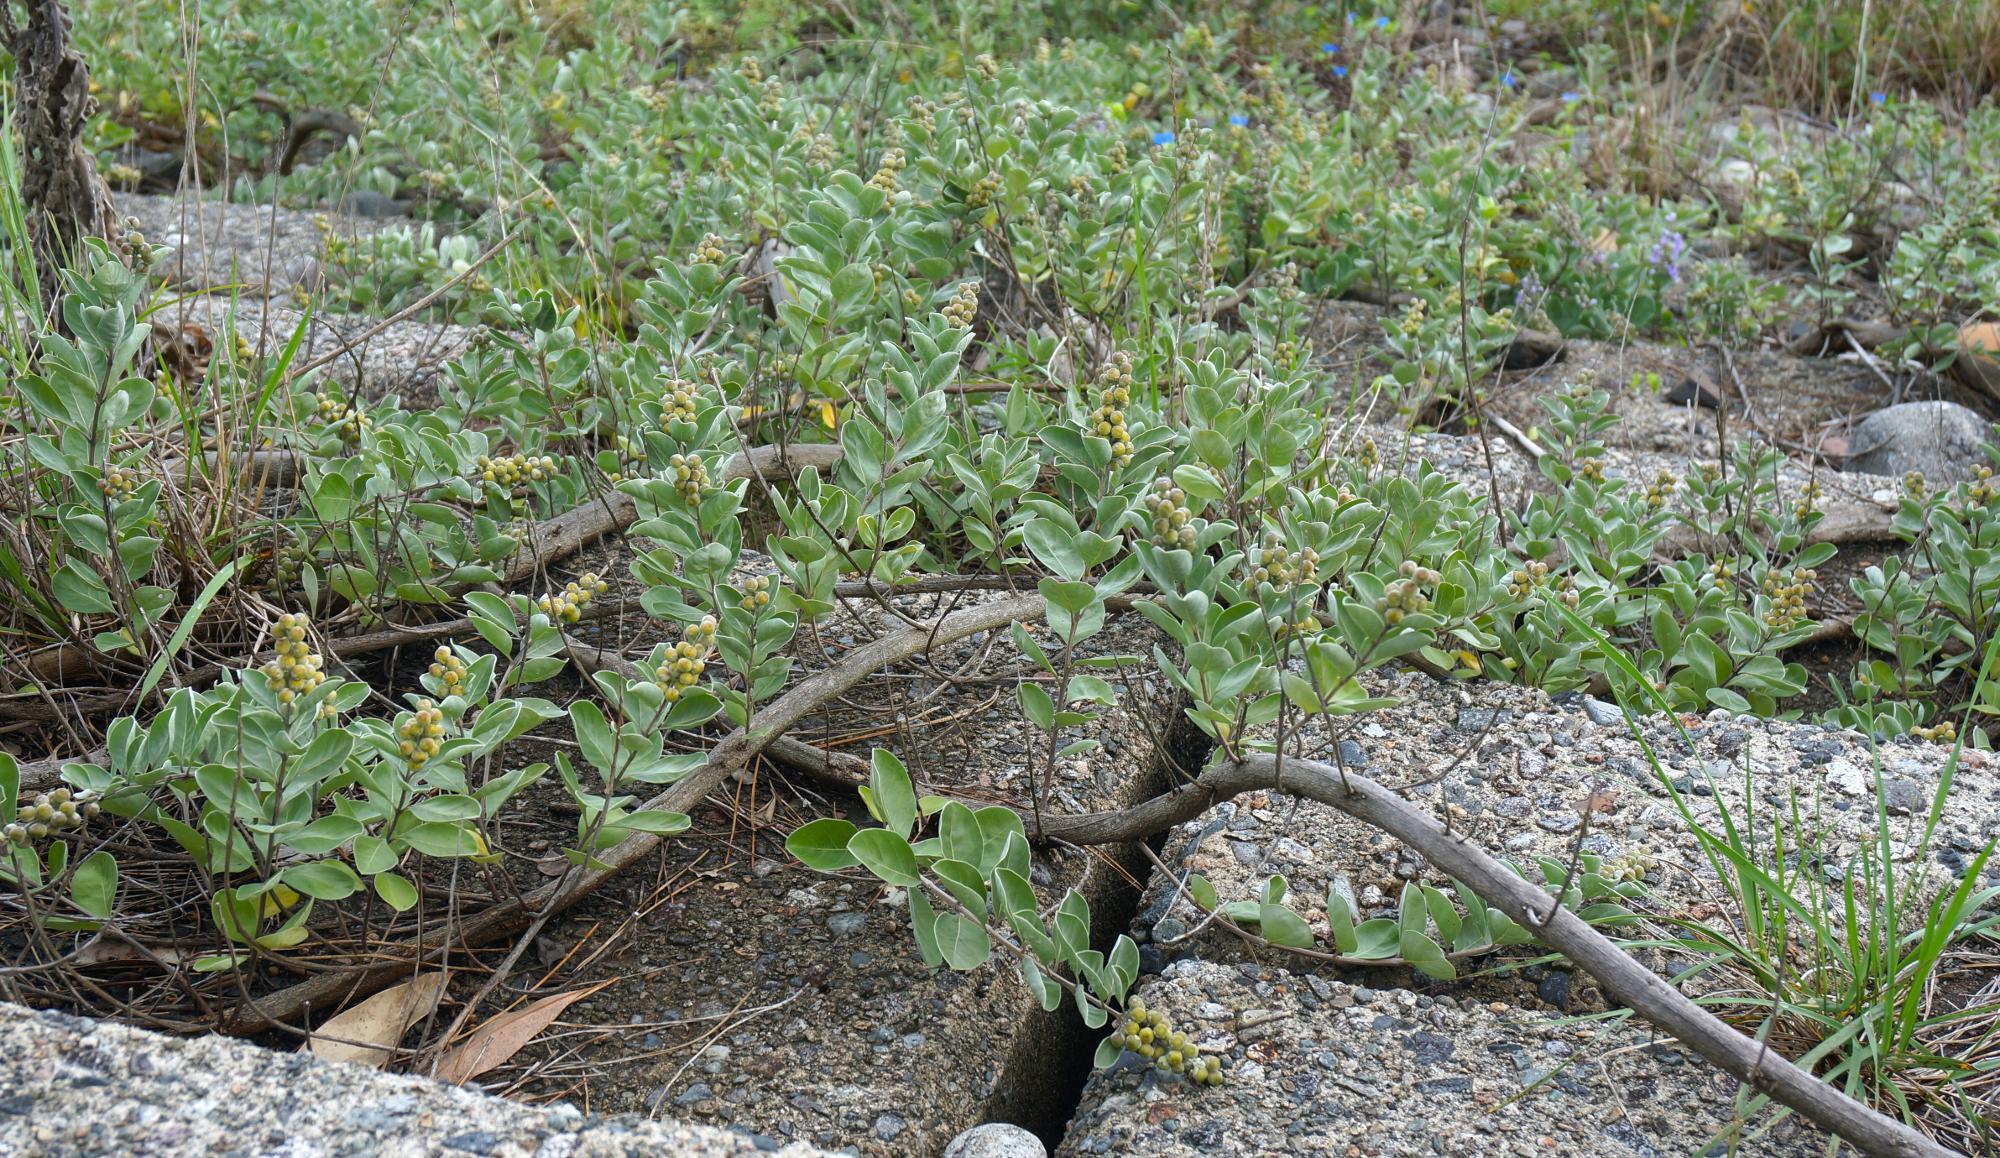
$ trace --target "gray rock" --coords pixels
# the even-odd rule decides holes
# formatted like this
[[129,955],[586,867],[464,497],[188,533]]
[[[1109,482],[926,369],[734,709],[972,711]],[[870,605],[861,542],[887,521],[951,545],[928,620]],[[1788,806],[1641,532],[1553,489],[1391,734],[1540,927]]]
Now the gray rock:
[[848,936],[859,932],[867,925],[867,914],[863,912],[845,912],[830,916],[827,922],[829,929],[837,935]]
[[1603,727],[1622,727],[1626,723],[1623,714],[1617,705],[1603,702],[1587,696],[1583,703],[1585,713],[1592,722]]
[[1980,446],[1994,437],[1991,425],[1969,408],[1949,401],[1921,401],[1892,406],[1869,415],[1857,427],[1850,444],[1857,449],[1845,462],[1845,470],[1897,477],[1913,470],[1921,472],[1933,486],[1946,486],[1965,478],[1972,468],[1986,462]]
[[949,1143],[944,1152],[944,1158],[1046,1158],[1046,1148],[1036,1135],[1018,1126],[1008,1123],[987,1123],[962,1132]]
[[1908,779],[1898,777],[1885,780],[1883,787],[1883,799],[1890,815],[1906,816],[1927,808],[1929,795],[1922,786]]
[[907,1129],[908,1121],[902,1115],[891,1112],[877,1116],[873,1127],[875,1135],[884,1141],[893,1141]]

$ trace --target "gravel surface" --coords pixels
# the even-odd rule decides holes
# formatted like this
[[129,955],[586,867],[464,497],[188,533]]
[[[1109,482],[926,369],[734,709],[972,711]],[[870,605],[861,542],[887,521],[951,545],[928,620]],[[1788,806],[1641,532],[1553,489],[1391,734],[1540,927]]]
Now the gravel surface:
[[195,291],[225,290],[245,297],[291,299],[301,287],[316,286],[322,275],[321,260],[328,237],[359,238],[398,225],[394,219],[364,217],[325,211],[305,211],[196,198],[114,193],[114,207],[120,220],[132,219],[148,241],[174,249],[161,271],[176,288]]
[[[382,327],[377,320],[359,316],[312,313],[292,363],[297,367],[334,354],[316,373],[318,381],[372,400],[395,392],[409,408],[422,408],[434,399],[445,374],[445,363],[466,353],[478,331],[470,326],[405,320]],[[185,299],[160,310],[156,320],[178,326],[194,324],[212,337],[234,331],[249,350],[276,360],[308,314],[291,306],[247,298],[204,296]]]
[[[475,1155],[574,1158],[652,1155],[726,1156],[757,1153],[764,1149],[742,1133],[700,1126],[588,1116],[569,1104],[529,1107],[423,1079],[262,1049],[230,1038],[170,1038],[110,1023],[0,1004],[0,1155],[263,1155],[305,1158],[322,1155]],[[796,1158],[822,1153],[803,1144],[778,1151]]]
[[[1672,1042],[1620,1022],[1586,1022],[1402,989],[1373,989],[1249,962],[1227,965],[1190,959],[1176,962],[1140,989],[1145,1000],[1208,1051],[1225,1057],[1225,1084],[1198,1088],[1159,1073],[1132,1054],[1092,1077],[1058,1158],[1105,1154],[1192,1155],[1313,1154],[1374,1155],[1594,1155],[1645,1158],[1705,1153],[1733,1125],[1736,1084]],[[1751,1120],[1749,1130],[1770,1130],[1735,1153],[1804,1156],[1825,1147],[1826,1138],[1791,1118],[1774,1125],[1768,1113]]]

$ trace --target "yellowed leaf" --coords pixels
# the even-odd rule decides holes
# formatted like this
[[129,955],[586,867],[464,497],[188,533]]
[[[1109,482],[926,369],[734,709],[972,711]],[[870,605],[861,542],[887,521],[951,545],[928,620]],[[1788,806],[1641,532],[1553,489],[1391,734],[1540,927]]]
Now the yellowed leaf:
[[434,1075],[438,1080],[456,1085],[487,1072],[507,1061],[546,1028],[570,1005],[612,983],[608,981],[594,986],[543,998],[523,1008],[501,1013],[487,1020],[442,1055]]
[[351,1062],[380,1069],[393,1055],[393,1051],[409,1028],[435,1008],[443,992],[446,979],[443,971],[420,976],[375,995],[333,1017],[320,1026],[306,1048],[322,1059]]
[[1601,230],[1590,243],[1589,247],[1593,252],[1606,254],[1614,252],[1618,249],[1620,242],[1618,234],[1607,228]]

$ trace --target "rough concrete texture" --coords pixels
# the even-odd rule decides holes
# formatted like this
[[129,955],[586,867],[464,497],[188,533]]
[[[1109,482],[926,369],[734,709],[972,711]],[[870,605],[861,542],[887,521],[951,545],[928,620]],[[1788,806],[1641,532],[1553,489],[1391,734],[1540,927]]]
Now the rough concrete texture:
[[329,237],[352,239],[379,232],[396,224],[390,220],[324,211],[305,211],[192,197],[114,194],[114,205],[120,221],[132,221],[151,244],[165,245],[173,251],[160,272],[174,288],[195,292],[224,291],[245,297],[287,299],[318,284],[322,277],[321,263]]
[[[1550,965],[1521,965],[1534,951],[1507,954],[1459,959],[1460,981],[1437,983],[1405,967],[1350,968],[1257,949],[1211,922],[1157,873],[1144,896],[1133,932],[1167,957],[1166,982],[1144,996],[1185,1010],[1239,1068],[1223,1095],[1103,1074],[1089,1088],[1065,1153],[1161,1145],[1169,1152],[1257,1152],[1259,1139],[1296,1132],[1299,1150],[1376,1154],[1433,1152],[1425,1131],[1448,1153],[1681,1154],[1699,1152],[1733,1116],[1734,1084],[1673,1044],[1648,1048],[1649,1027],[1559,1021],[1606,1008],[1590,977]],[[1659,759],[1665,784],[1618,709],[1577,694],[1554,699],[1531,689],[1452,683],[1411,672],[1377,677],[1369,691],[1403,701],[1329,733],[1297,735],[1286,748],[1343,763],[1449,818],[1473,845],[1512,859],[1537,880],[1537,856],[1567,864],[1578,847],[1643,872],[1649,894],[1628,903],[1643,918],[1725,919],[1729,902],[1675,796],[1701,826],[1718,832],[1723,808],[1770,844],[1772,819],[1784,814],[1787,848],[1808,850],[1802,868],[1835,890],[1874,831],[1878,769],[1895,867],[1937,889],[1958,880],[2000,828],[2000,763],[1986,753],[1964,752],[1923,867],[1912,863],[1948,750],[1904,737],[1878,746],[1855,732],[1729,715],[1639,718],[1639,733]],[[1291,906],[1313,926],[1319,952],[1333,952],[1324,908],[1330,889],[1352,897],[1360,918],[1393,917],[1405,881],[1450,887],[1419,853],[1325,805],[1270,791],[1227,802],[1169,833],[1161,856],[1179,871],[1202,873],[1225,902],[1258,898],[1272,873],[1286,876]],[[1515,1075],[1552,1068],[1554,1056],[1577,1061],[1551,1094],[1503,1105],[1521,1087]],[[1226,1032],[1253,1020],[1244,1002],[1287,1016],[1276,1048]],[[1789,1123],[1749,1152],[1801,1153],[1826,1139]],[[1646,963],[1669,973],[1687,961],[1641,953]],[[1719,976],[1689,983],[1695,994],[1726,984]],[[1627,931],[1631,937],[1669,931],[1664,924]],[[1348,991],[1341,980],[1386,988]],[[1579,805],[1596,806],[1587,831]]]
[[[1676,1045],[1640,1026],[1612,1021],[1582,1022],[1475,1001],[1395,989],[1373,989],[1249,962],[1228,965],[1187,959],[1141,985],[1141,995],[1204,1048],[1225,1058],[1226,1080],[1220,1087],[1194,1087],[1130,1056],[1093,1076],[1058,1158],[1105,1154],[1192,1155],[1312,1154],[1365,1155],[1582,1155],[1645,1158],[1702,1153],[1733,1129],[1736,1085]],[[1770,1131],[1735,1153],[1800,1156],[1823,1151],[1826,1139],[1791,1118],[1774,1126],[1766,1113],[1751,1120],[1748,1129]]]
[[[0,1004],[0,1155],[280,1155],[290,1158],[329,1156],[489,1155],[498,1158],[607,1158],[644,1155],[720,1156],[759,1153],[759,1145],[742,1133],[708,1127],[587,1116],[571,1105],[528,1106],[418,1078],[272,1051],[228,1038],[170,1038],[115,1024]],[[776,1151],[794,1158],[809,1158],[823,1152],[799,1143]]]
[[332,355],[314,374],[313,381],[369,400],[396,393],[412,408],[421,408],[435,398],[446,377],[446,363],[465,354],[479,330],[458,324],[408,321],[382,326],[374,319],[350,315],[311,313],[275,301],[202,295],[177,302],[159,311],[154,320],[173,327],[197,326],[213,341],[233,332],[251,355],[277,360],[303,322],[306,326],[291,364],[298,368]]
[[[1340,761],[1445,817],[1476,846],[1514,860],[1532,874],[1539,856],[1567,863],[1576,847],[1645,872],[1651,911],[1680,914],[1716,900],[1717,879],[1680,807],[1711,832],[1720,832],[1725,807],[1740,825],[1753,816],[1765,840],[1782,809],[1790,848],[1809,847],[1828,881],[1838,881],[1875,829],[1875,775],[1879,766],[1894,857],[1913,856],[1950,749],[1905,737],[1877,747],[1859,733],[1710,712],[1707,716],[1640,716],[1640,733],[1660,762],[1664,784],[1618,708],[1575,694],[1557,700],[1529,688],[1441,682],[1418,672],[1371,679],[1370,693],[1400,699],[1400,705],[1345,723],[1334,735],[1312,730],[1286,748]],[[1330,886],[1349,890],[1366,916],[1391,915],[1405,880],[1446,885],[1417,852],[1322,803],[1262,792],[1224,803],[1169,834],[1163,856],[1210,879],[1224,901],[1255,898],[1272,873],[1284,874],[1297,904],[1324,934],[1324,899]],[[1937,883],[1956,879],[2000,826],[2000,760],[1970,749],[1962,755],[1928,859]],[[1170,952],[1200,919],[1164,882],[1155,879],[1142,902],[1138,923]],[[1213,958],[1243,955],[1236,938],[1213,928],[1182,949]],[[1687,750],[1676,724],[1686,728],[1695,748]],[[1594,804],[1587,832],[1580,805]]]

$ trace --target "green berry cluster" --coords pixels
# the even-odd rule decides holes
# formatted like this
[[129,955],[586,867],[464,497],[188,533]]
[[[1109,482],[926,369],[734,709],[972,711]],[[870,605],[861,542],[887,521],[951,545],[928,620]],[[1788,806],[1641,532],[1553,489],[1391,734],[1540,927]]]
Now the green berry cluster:
[[497,458],[481,455],[476,458],[476,473],[481,480],[510,488],[527,483],[547,481],[556,477],[558,469],[556,458],[546,455],[535,456],[516,454]]
[[1642,851],[1632,850],[1621,854],[1605,864],[1602,875],[1607,880],[1615,883],[1636,882],[1643,880],[1645,875],[1657,867],[1656,858]]
[[761,83],[764,75],[762,70],[760,61],[755,57],[746,55],[741,60],[737,71],[742,78],[752,83]]
[[[1552,585],[1549,565],[1539,560],[1531,560],[1509,573],[1507,587],[1508,596],[1517,600],[1525,600],[1538,590]],[[1571,577],[1563,576],[1553,580],[1554,596],[1569,607],[1574,610],[1579,605],[1579,597]]]
[[1308,548],[1295,551],[1287,546],[1276,528],[1266,528],[1257,546],[1245,556],[1246,579],[1253,588],[1268,586],[1273,592],[1283,592],[1298,584],[1313,585],[1318,581],[1320,557],[1315,550]]
[[1429,601],[1423,589],[1437,585],[1443,577],[1437,572],[1406,559],[1399,564],[1398,571],[1399,578],[1387,585],[1377,607],[1390,625],[1400,624],[1407,614],[1420,613],[1427,609]]
[[1111,442],[1115,462],[1121,465],[1130,459],[1134,451],[1124,409],[1129,402],[1133,375],[1130,356],[1121,351],[1114,353],[1099,371],[1095,381],[1098,404],[1090,419],[1091,432]]
[[1928,492],[1926,480],[1922,472],[1917,470],[1910,470],[1904,475],[1902,481],[1905,492],[1912,498],[1918,500],[1924,499]]
[[980,53],[974,57],[971,68],[974,74],[980,78],[989,82],[997,79],[999,72],[999,66],[991,53]]
[[744,593],[738,605],[745,611],[755,613],[770,605],[772,581],[770,577],[756,577],[745,580],[743,584]]
[[777,76],[765,79],[760,105],[760,110],[767,120],[776,120],[783,113],[782,96],[782,82]]
[[26,844],[66,829],[80,828],[88,819],[96,817],[101,811],[97,794],[89,791],[75,792],[65,786],[37,794],[31,799],[18,803],[16,820],[6,825],[0,833],[7,840],[16,844]]
[[696,245],[691,256],[692,263],[719,266],[726,262],[729,256],[722,239],[714,233],[707,233]]
[[1670,471],[1661,470],[1647,486],[1644,497],[1648,509],[1655,511],[1662,509],[1671,500],[1679,481]]
[[101,494],[110,499],[121,500],[132,497],[139,485],[139,476],[136,471],[128,470],[115,465],[107,465],[99,476],[96,485]]
[[967,207],[976,209],[988,207],[1000,188],[1000,182],[997,176],[989,173],[976,179],[965,194],[964,202]]
[[1197,1085],[1218,1085],[1223,1083],[1221,1057],[1202,1054],[1198,1046],[1183,1033],[1174,1029],[1164,1013],[1147,1009],[1142,1000],[1135,998],[1126,1005],[1126,1018],[1111,1036],[1112,1043],[1119,1048],[1131,1051],[1152,1062],[1161,1073],[1180,1074]]
[[936,129],[935,115],[940,106],[919,95],[908,97],[907,106],[909,118],[928,132]]
[[1817,574],[1814,569],[1800,567],[1788,572],[1774,568],[1766,572],[1761,585],[1763,592],[1771,601],[1771,607],[1764,617],[1766,626],[1782,631],[1795,626],[1806,618],[1806,595],[1816,587]]
[[908,164],[903,150],[899,147],[891,147],[885,151],[880,165],[875,173],[868,180],[867,185],[891,194],[900,191],[899,174]]
[[1917,738],[1934,743],[1948,745],[1956,742],[1957,736],[1955,724],[1951,720],[1946,719],[1933,726],[1913,726],[1910,730],[1910,734]]
[[713,616],[706,616],[698,623],[684,627],[682,640],[669,649],[666,660],[655,669],[655,683],[662,688],[666,702],[674,703],[689,689],[699,683],[705,672],[705,659],[713,645],[717,631],[717,622]]
[[405,715],[398,723],[399,752],[413,769],[421,767],[438,754],[445,731],[443,714],[430,699],[418,699],[416,710]]
[[958,329],[969,329],[977,316],[979,288],[977,282],[967,281],[959,285],[951,301],[947,302],[941,311],[951,326]]
[[1605,476],[1602,459],[1590,457],[1581,460],[1575,467],[1575,476],[1580,480],[1596,483],[1603,483]]
[[1196,531],[1192,523],[1192,513],[1186,505],[1186,491],[1174,485],[1170,477],[1162,476],[1156,479],[1144,501],[1151,520],[1152,541],[1158,546],[1167,549],[1193,549],[1196,539]]
[[457,695],[463,692],[468,669],[463,659],[449,646],[440,646],[434,652],[433,661],[428,668],[428,674],[439,681],[445,695]]
[[1823,491],[1818,481],[1808,481],[1802,489],[1794,506],[1794,517],[1801,520],[1805,519],[1817,510],[1819,501],[1823,496]]
[[299,697],[317,689],[327,678],[322,669],[322,657],[311,649],[307,642],[310,626],[309,617],[302,613],[285,613],[280,616],[273,632],[277,658],[261,669],[276,689],[280,704],[289,705]]
[[572,624],[580,621],[582,608],[595,597],[609,592],[609,584],[594,572],[589,572],[567,583],[562,591],[551,595],[543,595],[537,601],[537,609],[554,622]]
[[671,480],[690,505],[699,503],[708,486],[709,474],[700,455],[675,453],[669,460]]
[[664,378],[661,382],[660,404],[661,410],[660,421],[662,426],[674,421],[692,422],[696,419],[701,398],[699,387],[694,383],[678,378]]
[[1973,481],[1968,487],[1966,494],[1967,503],[1973,507],[1984,508],[1992,505],[2000,493],[1993,483],[1994,472],[1991,468],[1980,466],[1975,468]]
[[323,392],[315,393],[315,416],[324,425],[332,429],[345,444],[352,445],[358,443],[362,433],[372,426],[372,420],[363,412],[350,406],[344,399]]
[[834,142],[832,137],[825,133],[815,133],[807,145],[805,156],[806,163],[811,167],[824,169],[831,166],[834,158]]

